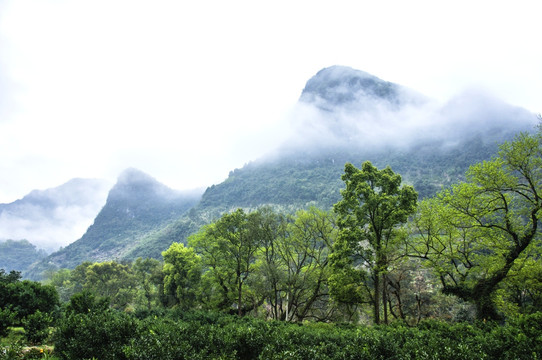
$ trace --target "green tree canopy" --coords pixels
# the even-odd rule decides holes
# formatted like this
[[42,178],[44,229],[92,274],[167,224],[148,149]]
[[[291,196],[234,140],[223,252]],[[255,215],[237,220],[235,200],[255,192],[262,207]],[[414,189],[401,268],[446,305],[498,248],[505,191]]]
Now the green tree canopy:
[[[373,306],[374,323],[381,323],[380,308],[384,308],[384,320],[387,321],[387,297],[385,277],[392,255],[398,244],[398,226],[406,222],[409,216],[415,212],[417,200],[417,194],[412,186],[401,186],[401,176],[393,172],[389,166],[380,171],[368,161],[362,164],[361,170],[349,163],[345,164],[345,172],[342,178],[347,187],[341,192],[342,199],[333,207],[338,216],[339,237],[334,248],[334,255],[336,274],[333,283],[342,286],[348,285],[346,279],[358,280],[364,277],[362,273],[368,270],[371,278],[365,278],[365,286],[349,285],[350,289],[356,291],[365,289]],[[359,295],[350,295],[351,299],[361,300],[367,296]],[[341,280],[340,275],[345,275]],[[340,296],[345,297],[344,293]]]
[[202,257],[204,264],[209,270],[208,280],[212,280],[222,296],[217,308],[226,309],[235,306],[239,315],[243,315],[244,309],[243,291],[248,278],[254,271],[256,254],[260,244],[260,239],[256,230],[255,221],[257,214],[246,214],[241,208],[234,212],[225,214],[213,224],[206,226],[198,233],[189,238],[189,245],[195,248]]
[[168,299],[168,303],[180,306],[182,308],[187,309],[193,307],[196,301],[197,290],[201,278],[202,268],[201,260],[200,256],[196,254],[193,248],[186,247],[181,243],[173,243],[168,249],[162,253],[164,260],[163,272],[164,276],[164,293]]
[[443,191],[435,198],[423,202],[414,222],[418,236],[413,254],[428,260],[439,276],[445,293],[457,296],[476,305],[479,318],[499,318],[495,305],[495,292],[506,278],[521,270],[529,258],[539,259],[540,243],[539,225],[542,205],[542,137],[540,133],[535,135],[521,134],[513,141],[502,144],[498,158],[471,166],[467,173],[467,181]]

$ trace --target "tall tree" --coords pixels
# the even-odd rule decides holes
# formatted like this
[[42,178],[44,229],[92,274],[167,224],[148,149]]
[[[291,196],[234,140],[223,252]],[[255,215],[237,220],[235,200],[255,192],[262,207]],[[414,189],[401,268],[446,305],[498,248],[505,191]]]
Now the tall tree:
[[197,290],[201,277],[202,268],[201,263],[201,258],[195,253],[194,248],[186,247],[181,243],[173,243],[168,249],[162,253],[164,260],[163,272],[164,274],[164,292],[169,298],[174,299],[173,303],[184,309],[187,309],[195,305]]
[[[345,164],[345,171],[342,178],[346,185],[345,189],[341,191],[342,199],[333,207],[338,216],[339,237],[334,248],[335,253],[333,257],[341,266],[342,271],[346,273],[350,279],[364,278],[354,274],[368,270],[371,278],[365,278],[371,282],[365,284],[373,307],[374,323],[381,323],[380,308],[384,309],[384,321],[387,321],[387,295],[385,277],[390,260],[389,256],[397,246],[398,240],[398,226],[406,222],[409,216],[415,212],[417,200],[417,194],[413,186],[401,186],[401,176],[393,172],[389,166],[380,171],[368,161],[362,164],[361,170],[349,163]],[[346,264],[344,259],[350,259]]]
[[[235,305],[240,316],[244,314],[243,291],[248,278],[254,272],[256,255],[260,241],[254,225],[255,214],[246,214],[241,208],[234,212],[224,215],[214,223],[203,228],[200,232],[189,239],[189,244],[195,248],[197,252],[201,254],[205,265],[209,268],[212,277],[219,286],[223,296],[219,307],[225,309],[231,305]],[[228,303],[231,299],[234,303]]]
[[93,263],[86,268],[85,275],[85,281],[83,287],[84,290],[88,290],[97,296],[109,298],[111,302],[112,307],[118,309],[124,309],[129,305],[131,305],[136,294],[136,280],[131,268],[129,265],[117,263],[116,261],[109,261],[100,263]]
[[149,310],[158,305],[163,293],[163,280],[164,276],[162,271],[163,267],[162,263],[158,260],[150,258],[143,259],[138,257],[132,265],[132,271],[134,274],[136,280],[137,294],[137,299],[136,304]]
[[328,320],[330,315],[327,311],[329,266],[329,254],[337,233],[334,214],[330,213],[312,207],[308,210],[299,210],[287,227],[287,236],[280,239],[278,251],[284,274],[283,292],[286,296],[284,319],[290,321],[302,321],[307,318],[312,318],[318,320]]
[[444,293],[457,296],[476,305],[478,318],[499,319],[495,304],[494,293],[511,272],[520,270],[528,258],[539,258],[540,238],[539,224],[542,213],[542,136],[540,132],[535,135],[519,134],[513,142],[504,143],[497,158],[471,166],[467,173],[467,181],[442,192],[435,198],[423,202],[415,219],[415,225],[419,240],[413,250],[414,255],[428,260],[439,275]]

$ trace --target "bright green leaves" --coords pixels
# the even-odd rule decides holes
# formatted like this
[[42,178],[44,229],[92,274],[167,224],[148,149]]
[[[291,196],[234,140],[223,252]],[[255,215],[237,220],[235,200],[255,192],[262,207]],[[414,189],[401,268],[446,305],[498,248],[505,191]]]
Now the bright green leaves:
[[427,259],[439,275],[445,292],[476,303],[479,318],[497,318],[494,295],[502,282],[529,257],[540,255],[532,251],[540,245],[540,234],[538,227],[542,206],[541,192],[542,180],[542,167],[540,134],[534,135],[520,134],[513,142],[502,145],[499,154],[495,159],[471,166],[467,174],[467,181],[442,192],[436,198],[422,202],[414,222],[416,229],[416,239],[420,241],[413,247],[415,255]]
[[[407,221],[408,217],[415,212],[417,200],[417,192],[410,186],[401,186],[401,176],[393,172],[389,167],[379,170],[368,161],[363,163],[362,168],[358,169],[349,163],[345,165],[345,172],[342,178],[346,185],[346,189],[341,192],[342,200],[335,204],[334,209],[338,216],[338,223],[340,231],[339,238],[334,248],[334,266],[336,270],[332,283],[353,291],[349,294],[342,289],[335,288],[332,292],[341,298],[358,299],[369,297],[373,303],[375,324],[380,322],[380,307],[384,308],[384,316],[386,321],[387,308],[385,275],[394,252],[403,236],[399,236],[398,227]],[[366,270],[371,274],[372,289],[366,284],[365,289],[370,292],[363,297],[359,291],[360,287],[354,284],[347,286],[348,280],[369,279],[363,275]]]
[[[224,215],[214,223],[203,228],[200,232],[189,238],[189,243],[202,257],[204,264],[209,270],[204,279],[222,294],[221,298],[216,305],[220,309],[227,309],[235,303],[239,315],[243,315],[243,288],[249,276],[254,270],[254,264],[257,251],[259,247],[259,240],[256,213],[247,215],[243,210],[239,209],[232,213]],[[208,294],[211,299],[214,294]]]
[[174,304],[186,309],[193,307],[196,302],[196,292],[200,282],[202,269],[201,259],[195,252],[193,248],[186,247],[181,243],[173,243],[168,249],[162,253],[164,260],[163,272],[164,276],[164,293],[167,298],[168,305]]

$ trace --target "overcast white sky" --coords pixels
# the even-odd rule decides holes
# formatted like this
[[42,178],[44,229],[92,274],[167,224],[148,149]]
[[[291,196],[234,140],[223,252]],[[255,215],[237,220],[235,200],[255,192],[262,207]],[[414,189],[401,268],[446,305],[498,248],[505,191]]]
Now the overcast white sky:
[[339,64],[366,71],[383,79],[404,85],[444,101],[465,88],[480,87],[509,102],[537,113],[542,111],[542,7],[539,0],[494,1],[403,1],[234,1],[120,1],[0,0],[0,202],[11,202],[32,190],[57,186],[74,177],[106,178],[112,181],[127,167],[137,167],[177,190],[204,187],[225,180],[229,171],[261,156],[282,141],[287,132],[290,112],[307,80],[323,67]]

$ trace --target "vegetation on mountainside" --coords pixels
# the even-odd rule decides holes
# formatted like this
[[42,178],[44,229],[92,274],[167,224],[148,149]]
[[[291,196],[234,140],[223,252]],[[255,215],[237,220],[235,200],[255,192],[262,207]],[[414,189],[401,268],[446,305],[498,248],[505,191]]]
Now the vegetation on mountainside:
[[[168,188],[149,176],[134,169],[129,169],[119,177],[119,180],[110,192],[106,203],[81,239],[52,254],[24,273],[25,277],[33,279],[41,279],[46,271],[54,271],[60,268],[73,268],[84,261],[103,261],[113,259],[126,259],[134,260],[137,256],[131,255],[133,251],[145,246],[147,238],[160,231],[168,224],[177,219],[197,203],[199,196],[188,193],[180,193]],[[160,248],[154,257],[159,257],[164,248]],[[152,254],[152,246],[148,249]],[[145,253],[144,257],[151,256]]]
[[[28,343],[54,343],[54,355],[61,359],[83,358],[120,359],[177,358],[279,359],[392,358],[411,359],[530,358],[542,357],[542,284],[540,260],[541,238],[538,226],[542,204],[542,132],[534,135],[521,134],[512,142],[503,144],[498,157],[470,167],[465,181],[421,202],[415,215],[407,223],[407,218],[415,212],[416,194],[411,186],[401,186],[401,177],[388,168],[380,170],[367,161],[359,170],[349,163],[345,167],[346,188],[333,212],[312,208],[287,215],[267,207],[248,212],[241,209],[225,214],[191,236],[187,245],[175,243],[162,253],[163,261],[141,258],[132,263],[82,263],[74,269],[51,273],[49,285],[20,280],[20,274],[0,272],[0,335],[12,335],[14,325],[23,325]],[[59,296],[65,305],[62,311],[57,307]],[[0,356],[14,350],[4,347]],[[48,337],[53,326],[54,337]]]
[[26,240],[20,240],[18,241],[9,239],[0,243],[0,268],[6,271],[11,271],[13,270],[22,272],[28,268],[32,264],[46,257],[47,253],[42,250],[38,250],[35,245],[32,244]]

